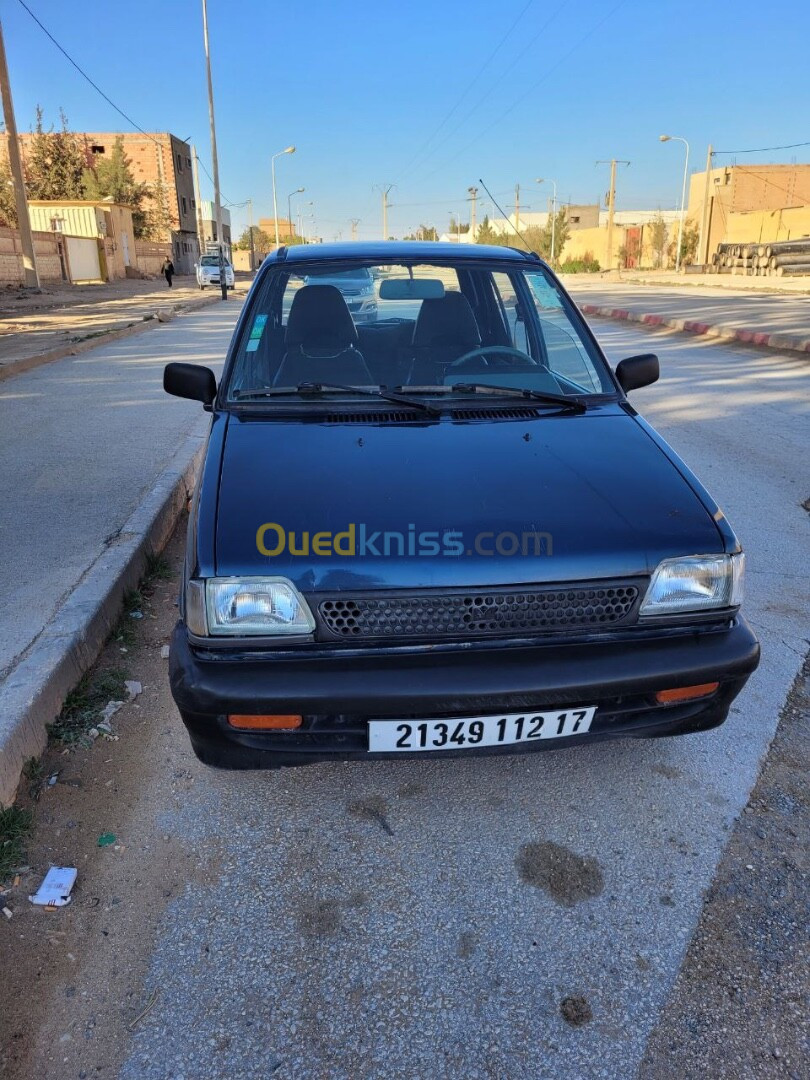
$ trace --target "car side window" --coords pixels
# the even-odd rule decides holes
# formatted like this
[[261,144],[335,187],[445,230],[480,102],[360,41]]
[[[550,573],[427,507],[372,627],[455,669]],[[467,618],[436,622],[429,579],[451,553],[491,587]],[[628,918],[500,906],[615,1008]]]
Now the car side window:
[[562,296],[552,281],[540,272],[527,272],[525,277],[534,306],[549,368],[555,376],[561,376],[575,390],[588,393],[602,393],[611,389],[603,380],[580,335],[567,314]]

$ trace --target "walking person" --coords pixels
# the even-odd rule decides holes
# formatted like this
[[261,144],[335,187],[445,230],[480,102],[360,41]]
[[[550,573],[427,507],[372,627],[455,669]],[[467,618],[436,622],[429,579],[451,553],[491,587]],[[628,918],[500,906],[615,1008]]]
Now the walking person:
[[172,288],[172,279],[175,273],[175,269],[171,258],[167,256],[161,268],[161,271],[167,282],[169,288]]

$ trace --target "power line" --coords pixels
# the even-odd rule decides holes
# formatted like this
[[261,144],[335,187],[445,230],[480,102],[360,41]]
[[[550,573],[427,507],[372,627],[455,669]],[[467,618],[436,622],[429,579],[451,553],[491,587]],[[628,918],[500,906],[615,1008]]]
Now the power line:
[[622,7],[626,0],[619,0],[616,4],[589,30],[579,37],[571,49],[560,57],[555,64],[546,70],[541,78],[532,83],[513,103],[510,107],[494,118],[490,124],[477,132],[475,137],[450,158],[421,178],[422,183],[450,164],[474,145],[480,141],[481,137],[499,124],[533,92],[540,86],[592,36]]
[[[567,5],[567,0],[563,0],[546,20],[496,79],[487,88],[460,120],[455,124],[445,139],[449,139],[466,124],[469,119],[474,115],[483,103],[490,99],[496,89],[531,49],[538,40]],[[432,156],[435,150],[428,154],[426,161]],[[423,160],[422,167],[427,162]]]
[[[17,0],[20,4],[47,37],[69,62],[109,105],[134,128],[157,146],[161,146],[160,142],[138,124],[109,97],[54,37],[25,2],[25,0]],[[209,179],[213,182],[210,174],[198,155],[198,162]],[[229,205],[238,205],[224,199]]]
[[55,46],[79,73],[100,95],[107,103],[133,127],[152,141],[159,145],[158,141],[142,128],[118,106],[112,100],[93,80],[53,36],[47,29],[27,4],[22,0],[17,1]]
[[469,93],[479,80],[531,5],[534,0],[528,0],[491,53],[451,108],[431,134],[403,168],[401,176],[406,174],[413,164],[423,156],[424,152],[430,144],[457,110]]
[[788,144],[780,146],[773,146],[769,147],[743,150],[721,151],[713,151],[714,155],[722,154],[727,155],[745,154],[767,152],[805,147],[810,146],[810,142],[801,142],[794,144]]

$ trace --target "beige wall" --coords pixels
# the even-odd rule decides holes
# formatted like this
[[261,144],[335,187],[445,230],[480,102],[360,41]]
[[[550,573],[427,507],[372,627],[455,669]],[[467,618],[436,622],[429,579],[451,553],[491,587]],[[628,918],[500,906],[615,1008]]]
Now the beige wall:
[[[18,230],[0,226],[0,284],[7,285],[23,284],[24,280],[22,251]],[[34,232],[33,237],[40,282],[59,282],[63,281],[62,264],[59,252],[63,241],[54,233]]]

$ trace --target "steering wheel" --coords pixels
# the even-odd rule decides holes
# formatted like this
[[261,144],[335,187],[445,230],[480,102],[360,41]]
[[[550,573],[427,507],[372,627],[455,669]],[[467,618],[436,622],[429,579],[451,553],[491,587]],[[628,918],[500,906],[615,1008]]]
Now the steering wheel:
[[540,366],[536,360],[521,350],[510,346],[494,346],[490,345],[476,348],[463,355],[448,365],[445,371],[449,372],[459,367],[469,361],[480,357],[483,361],[483,367],[491,367],[485,358],[488,355],[495,355],[502,358],[500,364],[491,366],[510,367],[504,358],[508,356],[516,357],[534,367]]

